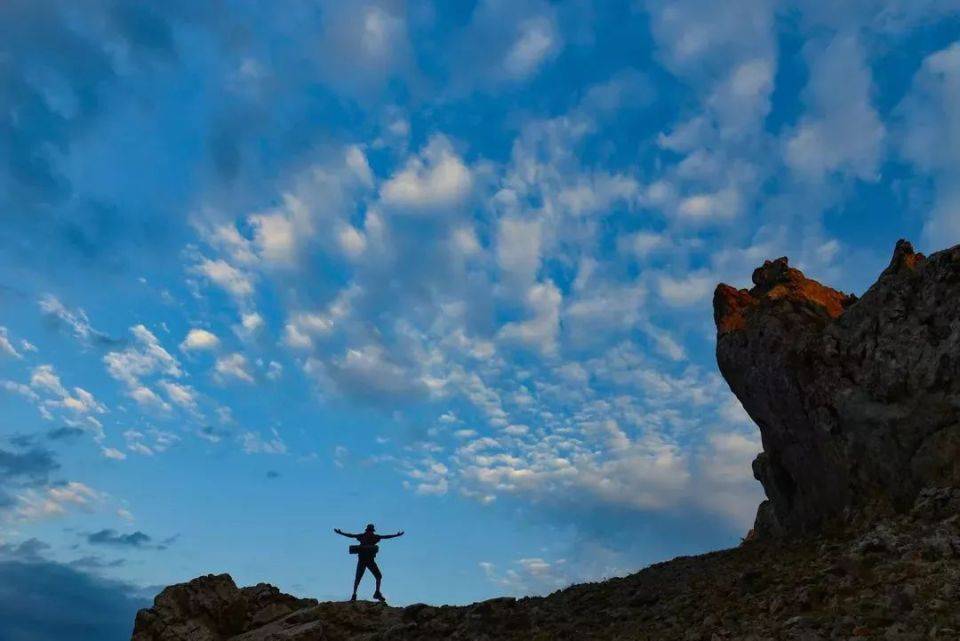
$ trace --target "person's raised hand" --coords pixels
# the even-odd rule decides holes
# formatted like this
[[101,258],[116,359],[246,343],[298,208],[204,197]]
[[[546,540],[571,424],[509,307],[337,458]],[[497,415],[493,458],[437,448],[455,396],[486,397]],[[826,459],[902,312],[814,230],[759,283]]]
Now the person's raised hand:
[[334,532],[340,534],[342,534],[342,531],[338,528],[334,528]]
[[402,530],[397,533],[397,535],[398,537],[403,535],[404,534],[404,530],[403,532]]

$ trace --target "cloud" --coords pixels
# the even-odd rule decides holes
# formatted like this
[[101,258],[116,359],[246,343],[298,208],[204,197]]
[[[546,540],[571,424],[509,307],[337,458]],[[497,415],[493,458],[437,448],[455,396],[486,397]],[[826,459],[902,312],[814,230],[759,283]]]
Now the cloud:
[[665,274],[659,275],[656,279],[657,292],[666,303],[673,307],[688,307],[702,303],[710,297],[718,281],[714,274],[699,271],[676,277]]
[[245,302],[254,292],[254,285],[251,275],[239,269],[222,259],[212,260],[208,258],[202,258],[193,268],[194,272],[201,275],[233,296],[240,302]]
[[915,166],[933,177],[935,188],[934,200],[923,229],[924,240],[933,248],[960,242],[960,154],[960,144],[960,103],[960,41],[926,57],[912,80],[910,91],[896,110],[903,123],[899,138],[901,153]]
[[47,438],[54,441],[65,440],[74,438],[80,436],[86,432],[82,429],[76,428],[74,427],[64,426],[52,430],[47,433]]
[[41,491],[29,489],[18,495],[18,502],[15,512],[16,517],[23,521],[35,521],[67,514],[68,509],[75,508],[89,511],[105,500],[105,495],[81,482],[70,481],[65,483],[52,485]]
[[380,197],[384,204],[400,211],[440,211],[460,205],[469,195],[473,181],[470,170],[456,153],[448,139],[440,135],[433,135],[418,155],[411,156],[402,169],[383,183],[380,190]]
[[188,385],[183,385],[166,380],[162,380],[157,384],[165,393],[170,401],[179,406],[187,410],[196,411],[197,407],[197,391]]
[[499,331],[498,338],[506,343],[518,343],[536,349],[546,356],[556,352],[559,329],[560,309],[562,302],[562,295],[557,287],[551,282],[546,283],[533,285],[527,292],[525,302],[529,317],[525,320],[506,323]]
[[[129,328],[134,337],[134,344],[121,351],[110,352],[104,356],[103,361],[110,376],[124,384],[128,396],[137,402],[139,406],[166,412],[172,408],[143,380],[163,376],[178,378],[184,374],[179,361],[162,346],[156,336],[142,324]],[[189,387],[177,385],[169,381],[160,382],[174,401],[182,405],[186,397],[191,391]]]
[[256,432],[248,431],[240,435],[240,440],[244,451],[248,454],[267,454],[282,455],[287,453],[287,447],[276,429],[271,429],[272,438],[265,438]]
[[574,578],[565,558],[551,561],[536,557],[519,559],[501,571],[496,563],[480,562],[479,566],[488,580],[496,585],[498,589],[514,595],[522,596],[547,594],[570,585],[582,577]]
[[76,338],[82,342],[90,344],[110,345],[117,342],[113,339],[92,327],[87,315],[82,309],[72,310],[66,307],[58,298],[51,294],[46,294],[39,299],[39,306],[41,311],[48,320],[57,326],[65,328]]
[[9,340],[7,327],[0,326],[0,354],[4,354],[20,360],[22,357]]
[[23,452],[19,452],[0,449],[0,510],[7,509],[15,503],[13,493],[20,489],[26,488],[41,487],[49,483],[51,474],[60,469],[60,465],[55,459],[51,451],[40,448],[36,448]]
[[501,218],[498,222],[496,252],[497,263],[502,272],[503,281],[516,287],[525,287],[535,281],[540,265],[542,245],[541,236],[541,222],[534,220],[522,220],[510,218]]
[[553,55],[560,49],[558,35],[554,24],[549,18],[542,17],[526,20],[521,24],[515,40],[507,52],[503,64],[507,75],[513,79],[523,79],[533,74],[544,62],[547,58]]
[[215,376],[217,380],[223,383],[231,381],[239,381],[247,383],[253,383],[254,379],[250,369],[249,364],[245,356],[239,353],[230,353],[222,356],[217,359],[215,365]]
[[242,313],[240,325],[234,325],[234,331],[240,338],[245,340],[253,337],[264,328],[265,324],[264,318],[258,312]]
[[0,383],[0,388],[4,389],[7,392],[20,395],[29,400],[35,402],[39,402],[39,396],[28,385],[9,380],[2,380]]
[[43,554],[49,546],[34,539],[0,551],[0,638],[16,641],[55,641],[67,638],[78,641],[122,641],[129,638],[136,611],[150,604],[137,587],[125,583],[106,579],[84,570],[92,566],[88,559],[78,559],[74,564],[63,564],[45,559]]
[[836,172],[848,174],[864,180],[874,181],[883,150],[886,131],[871,103],[872,87],[871,73],[861,46],[856,37],[851,35],[837,35],[827,43],[813,42],[807,44],[805,52],[810,68],[810,79],[804,91],[808,111],[785,143],[784,155],[787,165],[805,180],[816,181],[822,180],[825,174]]
[[180,345],[181,351],[203,351],[216,349],[220,343],[220,339],[210,331],[199,328],[191,328]]
[[549,3],[538,0],[516,0],[509,2],[498,0],[484,0],[475,4],[468,23],[463,29],[451,32],[445,63],[449,68],[450,91],[456,95],[467,94],[478,89],[491,91],[503,85],[517,85],[535,76],[545,65],[563,50],[564,38],[560,27],[556,9]]
[[[95,399],[94,395],[80,387],[74,387],[72,391],[68,391],[63,385],[52,365],[47,364],[34,367],[31,372],[30,386],[35,390],[53,398],[47,398],[42,401],[43,407],[64,409],[75,415],[90,414],[102,414],[107,411],[106,407]],[[99,428],[99,424],[94,419],[93,424]]]
[[372,343],[352,348],[325,362],[314,359],[307,360],[306,371],[327,388],[332,388],[352,398],[378,402],[389,401],[393,403],[410,402],[424,397],[429,392],[429,385],[413,364],[398,362],[383,346]]
[[322,0],[322,17],[319,34],[315,29],[312,41],[316,50],[316,65],[323,81],[342,93],[357,98],[366,99],[377,94],[391,78],[405,75],[411,54],[406,20],[395,2],[342,3],[332,0]]
[[121,451],[115,448],[109,447],[105,447],[101,449],[101,453],[105,458],[113,460],[126,460],[127,456]]
[[139,530],[128,534],[121,534],[112,529],[104,529],[87,535],[86,539],[89,544],[122,547],[142,548],[151,543],[152,538]]
[[179,441],[180,437],[175,434],[161,430],[151,428],[144,433],[138,430],[126,430],[123,434],[128,450],[141,455],[150,456],[164,452]]
[[111,352],[104,356],[104,362],[110,375],[131,387],[137,386],[140,378],[158,374],[174,377],[180,377],[182,373],[179,362],[161,346],[155,335],[147,329],[144,325],[140,324],[130,328],[136,344],[122,351]]

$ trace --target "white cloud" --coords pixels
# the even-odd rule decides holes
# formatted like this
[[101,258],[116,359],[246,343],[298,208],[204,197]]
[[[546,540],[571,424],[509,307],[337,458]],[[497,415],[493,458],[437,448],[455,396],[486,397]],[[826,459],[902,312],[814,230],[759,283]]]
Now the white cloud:
[[35,521],[63,515],[71,508],[77,508],[88,511],[104,500],[105,496],[101,493],[80,482],[72,481],[64,484],[51,486],[40,492],[29,490],[17,496],[18,502],[15,512],[18,519],[25,521]]
[[499,589],[515,595],[524,596],[546,594],[570,585],[582,577],[574,577],[565,559],[550,561],[537,557],[518,559],[505,569],[501,571],[496,564],[484,561],[478,564],[488,580],[497,585]]
[[266,375],[269,380],[277,380],[282,377],[283,371],[283,366],[279,362],[275,361],[270,361],[268,365],[268,369]]
[[239,353],[229,353],[218,358],[215,364],[215,374],[218,380],[222,382],[233,380],[249,383],[253,382],[254,378],[250,370],[249,364],[245,356]]
[[29,385],[24,384],[9,380],[0,380],[0,388],[1,388],[8,392],[18,394],[26,398],[31,401],[35,402],[39,402],[39,396],[31,389]]
[[167,380],[161,380],[158,384],[161,389],[165,392],[170,401],[185,409],[192,410],[196,410],[197,406],[197,394],[195,390],[188,385],[183,385]]
[[676,211],[679,220],[692,223],[725,222],[737,217],[741,210],[741,197],[738,189],[727,187],[716,192],[695,194],[684,198],[679,201]]
[[[35,367],[31,372],[30,386],[35,390],[42,392],[53,397],[44,400],[43,405],[48,408],[59,408],[67,410],[74,414],[89,414],[96,413],[101,414],[107,411],[105,406],[97,401],[92,393],[80,387],[74,387],[72,392],[66,389],[52,365],[47,364]],[[12,391],[24,392],[18,388]]]
[[214,334],[207,330],[199,328],[191,328],[180,346],[181,351],[196,351],[213,350],[220,346],[220,339]]
[[102,448],[101,452],[104,457],[113,460],[124,460],[128,457],[123,452],[115,448],[106,447]]
[[142,407],[155,409],[166,412],[171,410],[171,406],[162,399],[158,394],[148,387],[141,385],[136,385],[127,389],[127,395],[135,401]]
[[314,359],[308,359],[306,370],[320,382],[326,381],[328,385],[332,384],[338,391],[349,396],[381,400],[386,398],[407,401],[422,397],[428,392],[429,386],[421,374],[414,366],[399,362],[381,345],[372,343],[348,348],[341,354],[325,362]]
[[340,229],[337,235],[338,242],[344,254],[352,258],[356,258],[362,254],[366,247],[366,240],[362,233],[350,224],[344,224]]
[[313,345],[313,338],[323,338],[331,336],[340,324],[348,320],[353,310],[353,303],[362,295],[362,291],[357,285],[350,285],[341,290],[324,310],[312,312],[302,311],[291,315],[284,329],[284,341],[287,346],[297,349],[310,349]]
[[505,71],[509,77],[516,80],[523,79],[531,75],[550,57],[556,54],[560,48],[559,35],[554,24],[550,19],[542,17],[525,20],[520,26],[515,40],[507,52],[503,63]]
[[446,465],[430,458],[419,461],[419,465],[411,467],[406,471],[406,475],[414,481],[405,481],[404,485],[418,495],[431,496],[443,496],[449,491],[449,483],[448,478],[450,471]]
[[514,283],[519,287],[525,287],[535,280],[538,272],[541,258],[541,226],[539,221],[502,218],[498,221],[496,252],[497,263],[503,273],[501,278],[509,283]]
[[704,302],[710,297],[717,284],[717,277],[711,273],[698,271],[678,277],[662,274],[656,278],[657,291],[661,298],[669,305],[675,307],[687,307]]
[[179,441],[180,437],[172,433],[166,431],[154,429],[150,429],[145,433],[138,430],[126,430],[123,434],[128,450],[141,455],[150,456],[164,452]]
[[124,350],[111,352],[104,356],[103,360],[110,375],[130,387],[140,386],[140,379],[157,373],[176,378],[182,375],[180,365],[176,358],[164,349],[154,334],[141,324],[130,328],[135,343]]
[[917,167],[933,176],[936,190],[934,203],[924,227],[924,239],[930,246],[938,248],[960,242],[960,62],[960,41],[927,57],[913,78],[910,92],[897,109],[905,124],[900,143],[903,155]]
[[871,73],[861,46],[854,35],[838,35],[824,45],[816,41],[808,44],[805,51],[810,67],[810,78],[803,94],[809,110],[786,142],[784,154],[788,166],[806,180],[818,181],[831,172],[841,172],[866,180],[875,180],[886,133],[885,128],[871,103],[872,86]]
[[244,301],[254,293],[254,287],[252,277],[247,273],[239,269],[222,259],[212,260],[204,257],[194,266],[193,270],[223,289],[239,300]]
[[384,204],[405,211],[430,211],[445,210],[455,207],[464,201],[470,193],[473,181],[470,170],[456,153],[448,139],[440,135],[433,135],[419,155],[411,156],[401,170],[392,176],[381,186],[380,195]]
[[286,210],[273,213],[252,215],[247,219],[254,231],[254,242],[258,250],[259,256],[268,263],[275,265],[289,265],[295,262],[299,239],[300,225],[297,224],[297,218],[308,219],[307,215],[303,211],[303,204],[289,197]]
[[498,337],[502,341],[519,343],[538,350],[545,355],[555,354],[557,347],[557,338],[559,331],[560,309],[562,302],[562,294],[554,284],[550,281],[534,285],[528,289],[525,299],[526,307],[530,317],[525,320],[507,323],[499,330]]
[[718,432],[710,435],[707,440],[707,448],[700,454],[699,469],[701,494],[696,498],[705,511],[719,514],[746,529],[753,522],[759,502],[763,499],[762,489],[752,476],[751,462],[762,449],[758,431],[754,430],[749,433],[737,432]]
[[381,2],[346,3],[336,0],[321,0],[322,32],[315,34],[316,60],[321,79],[338,91],[352,97],[363,98],[375,94],[392,77],[403,74],[411,55],[406,21],[397,3]]
[[20,360],[22,357],[9,340],[7,327],[0,326],[0,354],[4,354]]
[[356,145],[351,145],[346,148],[345,157],[345,161],[347,166],[356,176],[365,187],[372,187],[374,183],[373,173],[366,157],[362,149]]
[[258,433],[249,431],[242,434],[240,438],[243,449],[247,454],[268,454],[281,455],[287,453],[287,447],[276,429],[271,429],[272,438],[264,438]]
[[648,232],[635,232],[637,233],[623,235],[618,238],[618,248],[621,253],[628,254],[642,260],[654,255],[659,252],[667,249],[670,245],[669,241],[664,234]]
[[44,315],[67,327],[75,337],[84,342],[88,342],[92,340],[107,341],[108,337],[92,327],[86,313],[81,308],[75,311],[69,309],[56,297],[51,294],[46,294],[39,299],[39,307]]

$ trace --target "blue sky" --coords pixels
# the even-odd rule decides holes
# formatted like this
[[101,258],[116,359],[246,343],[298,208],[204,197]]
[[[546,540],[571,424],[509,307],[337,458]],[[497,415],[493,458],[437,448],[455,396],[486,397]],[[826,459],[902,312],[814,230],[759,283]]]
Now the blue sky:
[[[292,593],[335,599],[348,595],[353,561],[331,528],[406,530],[407,538],[383,544],[384,591],[392,600],[461,603],[501,594],[543,594],[568,583],[626,573],[656,560],[733,545],[749,527],[762,491],[749,472],[759,437],[716,371],[710,297],[720,280],[744,286],[761,260],[785,255],[816,279],[860,293],[883,267],[900,236],[931,252],[960,241],[960,23],[956,0],[827,3],[818,1],[462,2],[69,2],[12,0],[0,5],[0,412],[0,584],[49,573],[111,603],[85,629],[98,638],[123,637],[126,612],[160,585],[227,570],[241,583],[269,581]],[[40,618],[5,633],[33,639],[81,624]],[[0,590],[0,611],[27,612],[15,592]]]

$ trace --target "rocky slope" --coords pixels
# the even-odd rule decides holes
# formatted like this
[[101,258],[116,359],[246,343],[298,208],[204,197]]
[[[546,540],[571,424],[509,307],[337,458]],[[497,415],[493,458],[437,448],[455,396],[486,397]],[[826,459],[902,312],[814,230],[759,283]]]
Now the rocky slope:
[[960,639],[960,388],[960,246],[925,258],[901,240],[890,265],[860,300],[819,284],[789,266],[786,258],[766,263],[753,274],[754,288],[740,291],[720,284],[714,298],[720,370],[762,432],[764,451],[753,464],[769,498],[759,507],[754,536],[735,549],[657,564],[625,578],[574,586],[542,598],[498,599],[462,607],[415,605],[400,609],[368,603],[325,603],[288,596],[265,584],[239,590],[228,575],[202,577],[162,591],[152,608],[139,612],[132,641],[367,641],[609,639],[664,641],[775,641]]
[[462,607],[416,605],[394,608],[367,602],[322,603],[285,596],[267,584],[239,590],[228,575],[202,577],[162,591],[152,609],[139,612],[133,641],[361,641],[624,640],[649,641],[823,641],[827,639],[905,641],[960,639],[960,489],[923,492],[914,511],[858,533],[801,538],[786,545],[779,539],[754,540],[734,549],[657,564],[631,576],[598,583],[573,586],[543,598],[497,599]]

